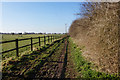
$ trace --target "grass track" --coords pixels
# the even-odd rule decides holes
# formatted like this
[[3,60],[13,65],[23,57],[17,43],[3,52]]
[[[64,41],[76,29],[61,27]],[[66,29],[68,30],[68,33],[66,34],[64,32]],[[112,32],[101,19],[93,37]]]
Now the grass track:
[[52,56],[52,55],[55,51],[58,47],[59,49],[60,44],[64,41],[60,40],[58,40],[53,43],[54,44],[49,45],[49,44],[44,47],[39,49],[40,50],[34,51],[30,54],[26,55],[24,55],[21,57],[17,59],[13,60],[11,60],[7,63],[2,66],[4,66],[3,70],[3,74],[4,78],[5,78],[7,79],[8,75],[10,78],[10,75],[12,79],[13,78],[17,79],[15,76],[19,77],[19,79],[23,78],[30,75],[31,73],[35,73],[36,67],[37,69],[39,65],[39,67],[45,63],[48,57]]

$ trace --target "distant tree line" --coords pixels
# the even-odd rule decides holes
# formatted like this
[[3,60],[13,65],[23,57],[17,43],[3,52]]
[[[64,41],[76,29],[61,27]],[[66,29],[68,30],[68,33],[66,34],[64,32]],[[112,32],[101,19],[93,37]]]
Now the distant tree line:
[[41,33],[30,32],[18,33],[10,32],[12,33],[4,33],[0,32],[0,34],[5,34],[16,35],[20,35],[33,34],[66,34],[64,33],[43,33],[39,32]]

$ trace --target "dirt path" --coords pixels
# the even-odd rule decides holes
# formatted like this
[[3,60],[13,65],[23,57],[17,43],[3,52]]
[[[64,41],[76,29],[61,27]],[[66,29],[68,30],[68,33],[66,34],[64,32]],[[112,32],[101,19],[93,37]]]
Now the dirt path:
[[64,72],[64,68],[66,65],[66,59],[65,61],[66,54],[67,50],[66,52],[67,48],[67,43],[68,45],[67,39],[65,39],[60,46],[57,51],[53,53],[51,57],[48,58],[45,64],[43,64],[43,65],[40,69],[39,67],[39,71],[35,74],[36,75],[31,77],[35,78],[64,78],[65,77]]
[[[68,37],[67,38],[63,38],[64,39],[58,40],[57,42],[54,42],[54,44],[51,45],[51,47],[48,47],[48,49],[44,49],[45,51],[42,52],[42,53],[39,54],[38,53],[33,55],[35,55],[30,57],[31,59],[29,59],[29,57],[30,55],[26,56],[25,58],[22,58],[26,60],[26,62],[23,60],[23,62],[22,63],[27,63],[23,65],[18,65],[21,64],[21,62],[20,63],[18,63],[15,65],[17,68],[20,68],[19,71],[15,73],[14,71],[16,71],[16,69],[13,70],[13,71],[11,71],[11,73],[4,74],[4,76],[8,76],[9,75],[11,77],[11,79],[21,80],[20,79],[22,80],[27,78],[27,79],[29,78],[30,79],[32,78],[32,79],[39,79],[39,78],[76,78],[76,72],[75,72],[74,65],[71,58],[71,55],[70,55],[70,45],[68,40]],[[28,62],[32,61],[31,64],[28,64]],[[18,75],[15,75],[15,74],[18,73]],[[24,70],[22,70],[22,66]],[[8,79],[9,77],[5,78]],[[26,59],[28,59],[27,61]],[[30,60],[30,61],[28,61],[28,60]],[[47,56],[47,55],[49,55]],[[46,56],[44,57],[44,56]],[[36,64],[38,64],[36,65]],[[34,57],[35,56],[35,57]],[[34,58],[33,58],[34,57]],[[12,75],[11,74],[12,74]]]
[[74,65],[73,60],[71,54],[71,46],[69,42],[68,43],[67,56],[67,64],[65,68],[66,68],[65,75],[64,79],[65,78],[78,78],[76,77],[80,74],[78,74],[75,68],[75,63]]
[[35,76],[34,78],[76,78],[77,76],[77,75],[73,62],[71,58],[70,51],[70,45],[68,41],[68,38],[64,41],[63,42],[60,46],[58,50],[54,53],[53,54],[47,61],[39,70]]

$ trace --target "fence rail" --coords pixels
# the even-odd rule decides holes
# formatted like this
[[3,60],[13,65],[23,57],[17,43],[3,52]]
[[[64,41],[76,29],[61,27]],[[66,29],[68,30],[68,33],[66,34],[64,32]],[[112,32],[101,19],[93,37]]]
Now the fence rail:
[[[34,44],[38,44],[39,42],[39,46],[41,46],[41,42],[44,42],[44,45],[46,45],[46,41],[48,41],[49,44],[51,40],[51,42],[55,40],[53,39],[57,39],[61,37],[62,36],[42,36],[40,37],[34,37],[22,39],[17,39],[8,41],[4,41],[0,42],[0,44],[10,43],[11,42],[15,42],[15,44],[16,48],[15,48],[1,52],[0,51],[0,55],[8,52],[16,50],[16,57],[19,57],[19,49],[22,48],[29,46],[31,46],[31,51],[33,51],[33,46]],[[24,41],[25,40],[30,40],[31,41],[30,44],[29,44],[22,46],[19,47],[18,41],[19,42],[20,41]],[[38,39],[38,42],[33,43],[33,39]],[[43,39],[43,41],[40,40]],[[47,38],[48,38],[48,39],[47,40]]]

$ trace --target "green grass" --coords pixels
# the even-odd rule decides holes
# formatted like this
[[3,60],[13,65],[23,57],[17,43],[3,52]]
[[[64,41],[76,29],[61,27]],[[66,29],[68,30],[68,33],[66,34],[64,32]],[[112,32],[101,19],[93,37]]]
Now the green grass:
[[[43,61],[44,60],[48,58],[48,57],[53,51],[58,50],[59,47],[57,46],[62,43],[63,40],[62,40],[58,43],[59,42],[55,42],[52,46],[49,47],[50,44],[47,44],[43,47],[37,49],[39,50],[35,51],[28,52],[30,53],[28,54],[24,54],[23,56],[12,59],[7,62],[3,64],[2,72],[4,73],[8,73],[9,72],[11,74],[18,74],[19,72],[19,74],[24,72],[24,75],[27,76],[33,73],[34,73],[34,72],[37,66],[38,67]],[[29,67],[29,69],[25,69],[28,67]]]
[[[38,34],[34,34],[20,35],[12,35],[8,34],[10,35],[6,34],[3,34],[2,36],[2,40],[0,41],[6,41],[18,39],[21,39],[33,37],[40,37],[45,35]],[[10,50],[11,49],[16,48],[15,43],[16,42],[9,42],[11,43],[6,43],[2,44],[2,51]],[[15,51],[11,51],[3,54],[2,57],[3,60],[8,58],[11,57],[16,56],[16,51],[14,50]],[[29,40],[25,40],[23,41],[19,41],[18,43],[19,47],[30,44],[32,42]],[[29,46],[19,49],[19,55],[20,55],[25,51],[29,51],[30,50],[30,46]],[[33,43],[38,42],[39,42],[39,39],[33,39]],[[40,44],[36,44],[32,46],[35,47],[35,48],[40,46],[38,45]],[[43,44],[45,43],[41,42],[41,46],[45,45]],[[43,38],[42,37],[41,41],[45,40]],[[54,36],[59,36],[57,34]],[[48,39],[48,38],[49,37],[45,38]],[[45,42],[48,43],[48,41]],[[51,43],[51,40],[50,41]]]
[[[62,43],[62,39],[60,43],[55,43],[54,46],[46,50],[46,52],[47,56],[46,55],[42,55],[42,59],[43,59],[47,58],[48,59],[47,57],[50,56],[47,54],[51,54],[52,51],[57,50],[57,52],[60,47],[55,47]],[[34,67],[34,68],[33,68],[26,72],[25,73],[24,75],[27,76],[34,74],[35,70],[36,72],[35,67],[37,67],[38,66],[43,62],[39,62],[35,64]],[[56,54],[54,53],[51,55],[53,57],[54,56],[54,59],[56,59],[54,55],[53,54]]]
[[81,49],[76,46],[77,45],[73,43],[71,39],[70,37],[69,39],[71,47],[71,52],[72,58],[74,62],[74,64],[77,66],[75,66],[78,72],[79,73],[81,74],[77,77],[80,78],[99,78],[110,79],[114,80],[118,79],[118,76],[114,74],[112,75],[101,72],[96,72],[98,71],[91,69],[93,68],[93,64],[85,60],[86,59],[82,56],[82,52],[80,51]]

